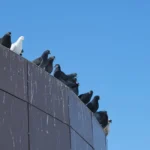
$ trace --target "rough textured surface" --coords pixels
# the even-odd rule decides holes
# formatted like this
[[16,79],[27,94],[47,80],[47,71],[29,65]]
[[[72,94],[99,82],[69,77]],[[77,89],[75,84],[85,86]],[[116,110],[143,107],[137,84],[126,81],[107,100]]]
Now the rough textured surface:
[[65,87],[65,85],[50,75],[42,69],[38,67],[31,63],[28,63],[28,86],[29,98],[29,102],[34,105],[55,117],[68,124],[69,124],[68,105],[68,88]]
[[105,136],[102,129],[92,114],[88,109],[69,88],[46,72],[25,59],[14,53],[10,51],[6,48],[0,45],[0,113],[0,149],[5,150],[50,150],[48,149],[57,150],[106,150],[106,141]]
[[95,150],[106,150],[106,140],[105,135],[103,131],[95,117],[96,116],[92,116],[93,128],[93,136],[94,146]]
[[48,150],[50,149],[55,150],[59,150],[61,149],[66,150],[70,150],[70,139],[69,126],[66,125],[52,117],[31,106],[30,109],[30,135],[31,133],[30,142],[31,150],[35,150],[39,149],[40,150]]
[[27,110],[27,104],[24,102],[4,92],[0,91],[0,140],[0,149],[3,150],[27,150],[28,148],[28,129]]
[[24,99],[22,100],[27,100],[27,61],[23,58],[19,56],[0,45],[0,89],[4,90],[14,95],[19,98]]
[[79,136],[75,131],[71,129],[71,150],[93,150],[93,148]]

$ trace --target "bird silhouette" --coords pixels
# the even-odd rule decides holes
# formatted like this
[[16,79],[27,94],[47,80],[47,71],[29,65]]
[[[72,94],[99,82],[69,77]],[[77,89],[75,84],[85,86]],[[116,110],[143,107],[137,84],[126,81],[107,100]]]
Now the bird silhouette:
[[22,47],[23,44],[24,36],[20,36],[17,41],[12,44],[11,43],[11,48],[9,49],[19,55],[22,55],[23,51],[23,45]]
[[77,76],[77,74],[76,73],[68,74],[68,75],[64,73],[61,69],[60,65],[58,64],[55,65],[54,77],[55,77],[60,80],[62,81],[66,81],[71,80]]
[[45,50],[47,51],[44,51],[42,55],[34,60],[32,62],[38,66],[42,66],[43,68],[44,64],[47,65],[48,61],[48,55],[50,54],[50,50]]
[[108,116],[107,111],[99,111],[94,114],[99,123],[101,124],[102,128],[105,128],[107,126],[108,122]]
[[47,64],[45,68],[45,72],[46,71],[51,74],[51,73],[53,70],[53,61],[55,60],[55,56],[53,56],[49,58]]
[[81,94],[78,96],[83,103],[86,104],[90,101],[93,94],[93,91],[92,90],[86,93],[82,94]]
[[94,96],[93,100],[87,104],[87,107],[94,113],[98,110],[99,106],[98,100],[99,101],[100,100],[100,96]]
[[11,32],[6,33],[1,39],[0,37],[0,44],[10,49],[11,45]]

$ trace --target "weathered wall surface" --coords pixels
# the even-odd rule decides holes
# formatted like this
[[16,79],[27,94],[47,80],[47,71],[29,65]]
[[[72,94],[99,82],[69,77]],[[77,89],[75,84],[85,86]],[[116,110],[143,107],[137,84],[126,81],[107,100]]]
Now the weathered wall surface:
[[69,88],[49,74],[25,59],[21,57],[10,51],[6,48],[0,45],[0,150],[106,150],[106,141],[105,136],[100,126],[95,118],[92,114],[87,108]]

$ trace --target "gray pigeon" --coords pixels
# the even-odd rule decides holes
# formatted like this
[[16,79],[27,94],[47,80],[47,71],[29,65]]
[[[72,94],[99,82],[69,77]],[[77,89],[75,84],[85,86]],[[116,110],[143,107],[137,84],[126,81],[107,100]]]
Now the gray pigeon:
[[92,90],[88,92],[87,93],[81,94],[78,96],[83,103],[85,104],[89,103],[93,94],[93,91]]
[[67,75],[62,71],[61,72],[61,68],[59,64],[56,64],[55,66],[54,77],[58,78],[56,79],[67,81],[72,79],[76,77],[77,75],[78,74],[74,73]]
[[47,50],[43,52],[42,56],[41,56],[38,58],[34,59],[36,60],[31,61],[38,66],[42,67],[43,69],[43,65],[44,67],[46,63],[47,65],[48,55],[50,54],[50,50]]
[[100,96],[94,96],[93,100],[87,104],[87,107],[94,113],[98,110],[99,106],[98,100],[99,101],[100,100]]
[[11,45],[11,32],[9,32],[5,34],[0,40],[0,44],[10,49]]
[[55,58],[55,56],[53,56],[48,59],[48,63],[45,68],[45,72],[46,71],[51,74],[51,73],[53,70],[53,62]]

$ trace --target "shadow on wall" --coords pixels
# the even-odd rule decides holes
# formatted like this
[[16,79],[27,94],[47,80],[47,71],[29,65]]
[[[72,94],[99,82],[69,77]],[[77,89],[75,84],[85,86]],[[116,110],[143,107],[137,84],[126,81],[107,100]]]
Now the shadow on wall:
[[5,150],[49,150],[49,149],[56,150],[95,150],[106,150],[106,138],[104,133],[101,127],[96,119],[93,115],[88,109],[68,87],[58,80],[51,76],[46,72],[42,69],[33,64],[1,45],[0,46],[0,104],[0,140],[0,149]]

